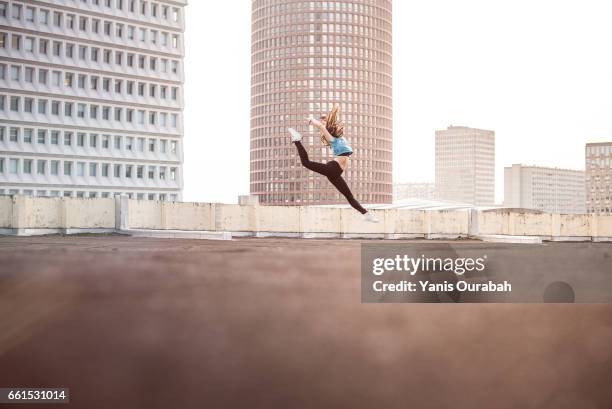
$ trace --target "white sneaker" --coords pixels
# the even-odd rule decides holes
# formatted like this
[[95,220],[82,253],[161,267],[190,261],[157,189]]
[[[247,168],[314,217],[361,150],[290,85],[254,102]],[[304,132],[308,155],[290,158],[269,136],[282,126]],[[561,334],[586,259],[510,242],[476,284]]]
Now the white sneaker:
[[293,142],[297,142],[302,140],[302,135],[294,129],[292,128],[288,128],[288,130],[291,135],[291,141]]
[[364,214],[364,221],[374,223],[379,223],[379,219],[372,213],[368,211],[368,212]]

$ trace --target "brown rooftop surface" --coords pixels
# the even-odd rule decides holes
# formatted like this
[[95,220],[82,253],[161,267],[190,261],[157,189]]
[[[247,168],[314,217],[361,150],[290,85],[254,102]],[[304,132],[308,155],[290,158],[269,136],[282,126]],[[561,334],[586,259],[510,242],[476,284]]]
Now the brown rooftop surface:
[[[78,237],[0,238],[0,387],[70,387],[72,403],[55,407],[91,408],[462,408],[607,408],[612,400],[612,306],[604,305],[360,304],[360,240],[237,239],[230,241],[169,240],[119,237]],[[572,244],[557,244],[560,251],[571,251]],[[526,247],[516,246],[517,255]]]

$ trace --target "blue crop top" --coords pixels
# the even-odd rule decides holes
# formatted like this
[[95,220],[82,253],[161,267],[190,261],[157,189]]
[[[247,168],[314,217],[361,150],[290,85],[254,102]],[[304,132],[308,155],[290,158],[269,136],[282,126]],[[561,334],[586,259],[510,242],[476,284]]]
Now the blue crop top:
[[351,147],[350,146],[343,137],[339,138],[333,137],[332,136],[330,144],[332,148],[334,157],[335,156],[339,156],[346,153],[352,153],[353,151]]

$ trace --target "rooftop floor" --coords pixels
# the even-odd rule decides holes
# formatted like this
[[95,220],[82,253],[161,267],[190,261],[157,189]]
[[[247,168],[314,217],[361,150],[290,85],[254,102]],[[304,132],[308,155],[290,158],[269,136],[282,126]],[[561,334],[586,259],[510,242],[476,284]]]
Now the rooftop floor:
[[[464,304],[360,304],[360,240],[237,239],[230,241],[173,240],[119,237],[0,237],[0,386],[70,387],[73,408],[338,408],[518,408],[602,408],[612,401],[609,383],[612,371],[612,305]],[[550,243],[562,253],[579,244]],[[505,244],[476,244],[480,246],[513,246]],[[452,242],[470,247],[475,242]],[[516,244],[517,255],[525,249]]]

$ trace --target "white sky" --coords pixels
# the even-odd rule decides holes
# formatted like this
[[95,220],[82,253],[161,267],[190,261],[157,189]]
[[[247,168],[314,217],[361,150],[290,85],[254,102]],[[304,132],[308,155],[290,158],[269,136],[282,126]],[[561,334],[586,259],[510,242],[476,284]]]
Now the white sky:
[[[612,55],[610,51],[612,3],[604,0],[512,0],[394,0],[394,182],[434,181],[434,131],[452,124],[496,130],[497,202],[503,201],[503,167],[516,163],[584,169],[584,143],[612,140]],[[250,59],[250,0],[191,0],[186,10],[186,41],[185,178],[184,201],[236,202],[237,195],[249,193]]]

